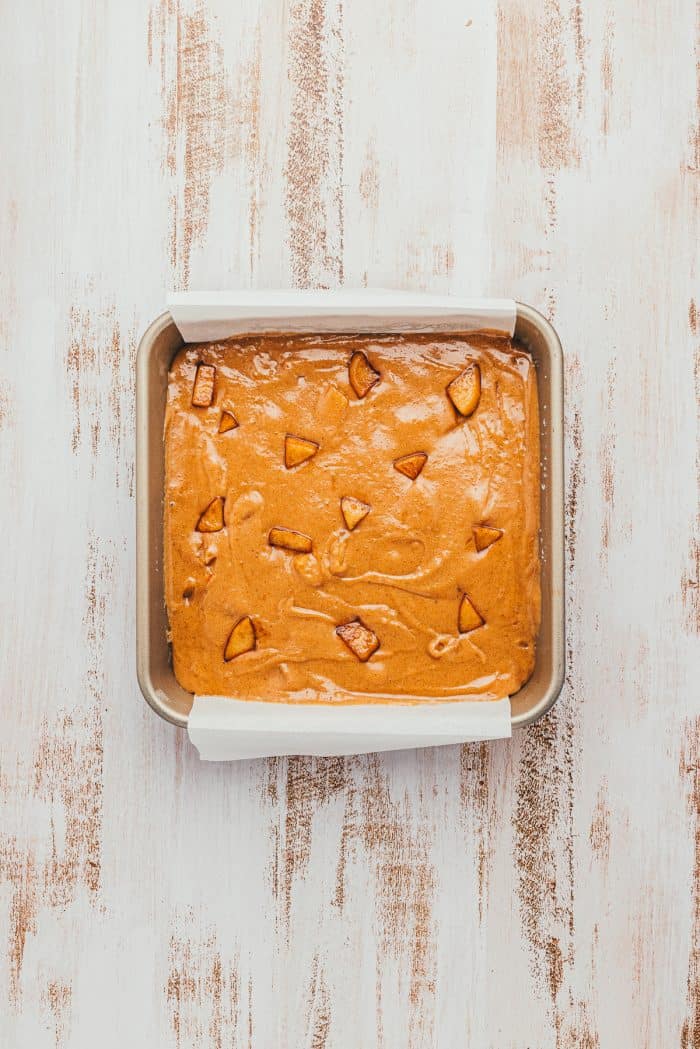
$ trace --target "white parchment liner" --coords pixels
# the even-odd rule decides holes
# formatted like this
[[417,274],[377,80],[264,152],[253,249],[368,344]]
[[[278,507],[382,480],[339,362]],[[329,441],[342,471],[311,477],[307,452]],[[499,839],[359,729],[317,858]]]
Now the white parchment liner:
[[[196,696],[188,721],[188,734],[203,760],[235,760],[277,755],[344,755],[510,737],[511,733],[510,701],[477,702],[465,700],[373,704],[290,704],[214,696]],[[303,331],[344,332],[461,331],[488,330],[514,334],[516,306],[512,299],[466,299],[381,290],[332,291],[191,292],[172,294],[168,300],[169,311],[186,342],[203,342],[245,333]]]

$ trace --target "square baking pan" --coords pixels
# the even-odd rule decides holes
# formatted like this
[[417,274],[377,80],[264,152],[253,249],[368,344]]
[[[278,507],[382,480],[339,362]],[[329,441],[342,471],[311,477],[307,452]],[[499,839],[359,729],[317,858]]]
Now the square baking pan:
[[[176,726],[186,727],[194,696],[181,687],[173,674],[164,593],[163,560],[164,424],[169,367],[184,341],[170,314],[165,312],[146,330],[139,345],[136,370],[136,394],[137,636],[137,675],[142,694],[156,713]],[[541,550],[542,619],[537,644],[535,670],[525,685],[511,697],[512,727],[529,725],[545,714],[557,699],[563,684],[565,667],[563,422],[563,357],[559,337],[546,319],[532,307],[518,302],[514,340],[530,353],[537,370],[540,423],[541,469]]]

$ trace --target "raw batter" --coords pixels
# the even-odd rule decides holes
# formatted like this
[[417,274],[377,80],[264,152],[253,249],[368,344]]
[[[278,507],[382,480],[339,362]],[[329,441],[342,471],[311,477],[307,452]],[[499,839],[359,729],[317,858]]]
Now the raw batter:
[[171,366],[166,416],[165,578],[175,676],[191,692],[277,700],[365,701],[429,697],[494,699],[514,693],[532,673],[540,614],[538,539],[540,478],[536,373],[530,357],[504,338],[489,335],[253,337],[182,348]]

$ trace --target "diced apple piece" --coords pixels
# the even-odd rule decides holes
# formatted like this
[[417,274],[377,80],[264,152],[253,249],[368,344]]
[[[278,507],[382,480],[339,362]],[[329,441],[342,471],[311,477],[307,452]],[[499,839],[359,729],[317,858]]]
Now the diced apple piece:
[[341,498],[341,510],[346,526],[350,531],[354,530],[361,521],[367,516],[371,509],[371,506],[356,498],[347,496]]
[[356,350],[352,355],[348,367],[350,383],[357,397],[361,399],[365,397],[373,386],[380,381],[380,373],[373,368],[364,352]]
[[217,532],[223,529],[224,525],[224,505],[225,501],[224,497],[215,497],[208,505],[199,518],[196,528],[196,531],[210,533]]
[[233,429],[237,428],[239,424],[237,420],[231,411],[225,409],[222,412],[220,419],[218,431],[221,434],[228,432]]
[[466,594],[463,594],[460,603],[458,615],[458,628],[460,634],[466,634],[484,625],[484,621]]
[[415,452],[402,457],[394,461],[394,467],[397,471],[411,480],[415,480],[419,475],[423,469],[428,458],[427,454],[420,452]]
[[210,365],[199,364],[197,368],[193,389],[191,402],[193,406],[200,407],[207,407],[211,405],[213,399],[216,368]]
[[308,536],[300,532],[283,527],[273,527],[270,531],[268,537],[268,541],[271,546],[282,548],[298,553],[310,553],[312,550],[312,539]]
[[319,444],[311,440],[293,435],[287,434],[285,437],[285,465],[288,470],[303,463],[315,456],[319,449]]
[[227,641],[224,654],[224,660],[228,662],[245,653],[252,651],[256,648],[256,634],[254,625],[252,620],[249,616],[245,616],[238,621],[231,632]]
[[489,547],[503,536],[503,530],[493,527],[485,525],[480,525],[472,528],[476,551],[481,552]]
[[380,643],[378,637],[358,619],[349,623],[340,625],[336,629],[336,633],[360,662],[366,662],[379,647]]
[[458,412],[463,416],[468,417],[474,412],[479,402],[481,391],[481,375],[479,365],[473,362],[456,378],[447,386],[447,393]]

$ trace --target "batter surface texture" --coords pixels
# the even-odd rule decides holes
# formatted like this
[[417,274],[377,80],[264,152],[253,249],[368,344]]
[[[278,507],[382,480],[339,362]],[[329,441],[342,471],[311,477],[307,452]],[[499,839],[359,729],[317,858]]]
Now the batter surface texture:
[[529,356],[501,336],[431,335],[249,337],[182,348],[170,368],[165,428],[165,588],[176,678],[189,692],[281,701],[357,702],[441,698],[498,699],[515,692],[532,673],[540,615],[538,410],[535,369]]

